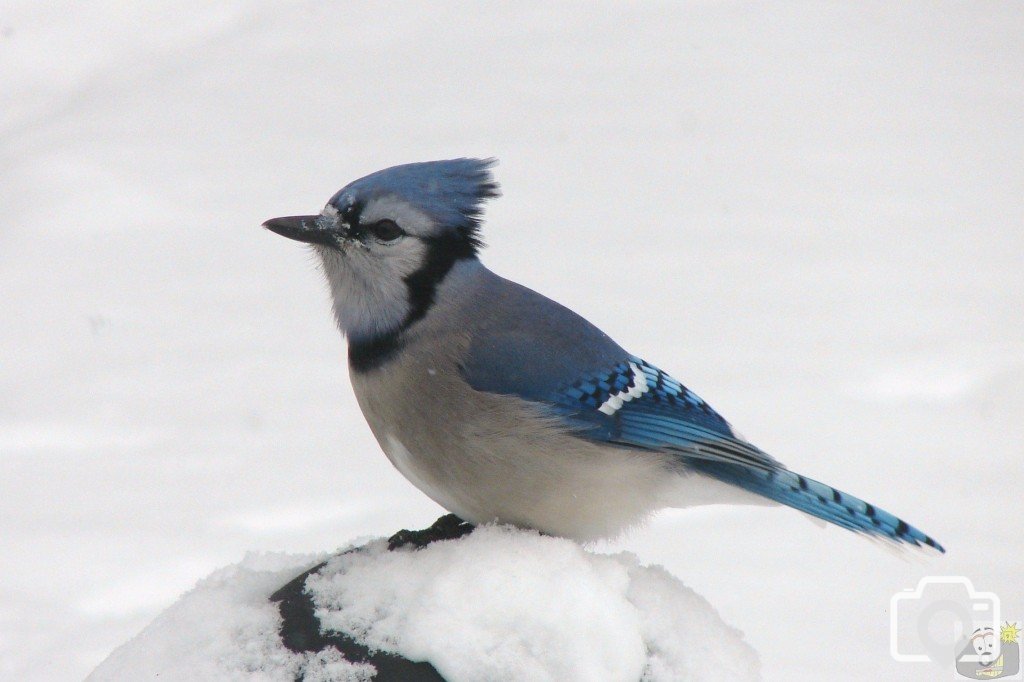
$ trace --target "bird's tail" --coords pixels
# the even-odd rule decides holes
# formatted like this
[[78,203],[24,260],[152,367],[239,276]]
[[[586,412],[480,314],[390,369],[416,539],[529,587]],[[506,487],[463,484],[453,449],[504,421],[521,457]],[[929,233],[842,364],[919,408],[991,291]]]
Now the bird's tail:
[[899,518],[856,497],[783,468],[760,469],[718,461],[698,460],[689,462],[693,468],[701,473],[776,501],[852,531],[918,547],[927,546],[945,554],[944,548],[932,538]]

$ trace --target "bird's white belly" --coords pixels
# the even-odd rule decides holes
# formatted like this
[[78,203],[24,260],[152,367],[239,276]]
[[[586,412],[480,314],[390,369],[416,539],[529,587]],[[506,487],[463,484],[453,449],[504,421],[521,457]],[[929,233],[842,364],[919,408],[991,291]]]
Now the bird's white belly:
[[[542,451],[527,446],[502,452],[500,447],[489,452],[465,453],[458,466],[461,476],[445,476],[430,465],[431,458],[414,449],[423,445],[413,442],[413,451],[394,433],[388,431],[381,440],[382,448],[395,467],[413,484],[441,506],[472,523],[500,522],[535,528],[548,533],[584,540],[617,535],[623,529],[639,522],[660,505],[666,473],[659,464],[649,459],[630,458],[580,442],[563,442]],[[492,468],[495,461],[505,463]]]
[[392,433],[387,433],[381,442],[381,446],[388,458],[399,472],[416,487],[441,506],[464,519],[469,518],[466,512],[451,493],[433,482],[425,472],[421,471],[414,454]]

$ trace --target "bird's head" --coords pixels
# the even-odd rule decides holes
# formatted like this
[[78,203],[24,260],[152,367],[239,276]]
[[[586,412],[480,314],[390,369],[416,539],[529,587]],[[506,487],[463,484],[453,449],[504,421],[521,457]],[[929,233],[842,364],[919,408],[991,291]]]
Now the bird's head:
[[347,185],[332,197],[319,215],[283,217],[266,221],[263,226],[285,237],[311,244],[320,258],[332,293],[335,315],[341,330],[354,343],[366,343],[397,333],[422,318],[433,303],[436,287],[458,261],[476,258],[480,246],[479,227],[483,201],[498,195],[498,188],[489,171],[495,160],[456,159],[401,165],[377,171]]

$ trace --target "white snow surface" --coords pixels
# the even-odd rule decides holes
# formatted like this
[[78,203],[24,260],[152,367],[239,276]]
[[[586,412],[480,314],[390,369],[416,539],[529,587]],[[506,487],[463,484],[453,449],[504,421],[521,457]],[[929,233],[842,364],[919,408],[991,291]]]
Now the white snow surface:
[[946,556],[906,563],[835,527],[820,529],[788,509],[720,507],[657,514],[646,526],[594,550],[628,552],[677,576],[737,627],[760,656],[765,680],[933,680],[953,673],[889,657],[889,599],[926,575],[962,575],[1001,597],[1004,616],[1023,620],[1024,342],[1024,3],[929,0],[842,2],[504,3],[151,0],[144,3],[8,0],[0,5],[0,635],[0,680],[79,680],[205,576],[252,550],[309,554],[332,550],[352,538],[427,526],[443,512],[388,464],[356,406],[321,276],[304,248],[258,227],[269,217],[315,212],[348,181],[391,164],[463,156],[496,156],[503,195],[485,210],[486,265],[565,304],[697,392],[756,444],[794,469],[902,516],[947,546]]
[[292,653],[282,645],[278,632],[280,620],[276,604],[267,600],[271,593],[317,562],[317,557],[289,555],[250,555],[238,564],[218,570],[200,582],[132,639],[115,650],[87,679],[93,682],[123,682],[127,680],[159,679],[185,682],[189,680],[278,680],[291,682],[305,661],[305,657]]
[[[372,542],[355,551],[339,554],[305,583],[325,630],[345,633],[375,649],[393,652],[411,660],[430,662],[450,682],[489,680],[665,682],[714,679],[759,680],[759,659],[739,631],[725,623],[707,601],[660,567],[644,566],[630,553],[603,554],[586,551],[574,542],[508,527],[486,526],[459,540],[435,542],[422,549],[387,551],[385,539]],[[273,591],[320,559],[306,556],[251,556],[240,564],[220,570],[198,584],[131,641],[120,647],[87,679],[91,682],[116,682],[133,679],[190,680],[260,680],[353,681],[373,678],[372,665],[346,663],[335,650],[310,656],[291,653],[279,642],[277,607],[266,600]]]
[[304,682],[364,682],[372,678],[376,672],[372,665],[347,661],[332,647],[306,654],[293,653],[283,646],[278,631],[280,618],[277,605],[267,599],[273,592],[300,573],[323,560],[323,555],[250,554],[241,563],[218,570],[201,581],[130,641],[119,647],[86,678],[89,682],[124,682],[130,680],[158,679],[169,682],[215,682],[223,680],[254,682],[293,682],[299,675]]

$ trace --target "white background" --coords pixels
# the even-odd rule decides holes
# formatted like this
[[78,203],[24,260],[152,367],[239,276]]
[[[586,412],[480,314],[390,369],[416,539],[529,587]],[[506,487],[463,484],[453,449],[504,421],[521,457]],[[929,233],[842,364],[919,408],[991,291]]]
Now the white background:
[[795,469],[903,516],[947,545],[947,557],[906,562],[836,528],[820,529],[791,510],[718,508],[667,513],[605,549],[627,549],[665,567],[709,600],[760,651],[765,679],[932,679],[942,671],[894,663],[888,655],[888,599],[926,574],[961,574],[1002,596],[1005,617],[1024,619],[1022,508],[1024,433],[1024,5],[1017,2],[580,4],[437,5],[248,2],[50,3],[14,1],[0,11],[0,679],[78,679],[198,579],[251,550],[315,551],[433,521],[442,511],[404,480],[381,455],[355,404],[321,278],[304,248],[258,228],[270,216],[316,212],[337,188],[366,173],[395,163],[461,156],[497,156],[504,194],[486,212],[487,265],[566,304],[696,390],[753,441]]

